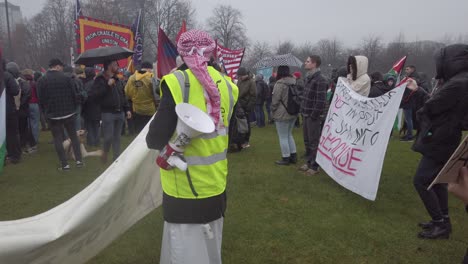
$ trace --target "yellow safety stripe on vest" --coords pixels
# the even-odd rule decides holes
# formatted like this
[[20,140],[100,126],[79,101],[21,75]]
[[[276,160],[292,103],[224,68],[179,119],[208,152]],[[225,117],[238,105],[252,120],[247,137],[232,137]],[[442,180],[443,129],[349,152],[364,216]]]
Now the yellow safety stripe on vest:
[[227,150],[226,148],[223,152],[211,155],[211,156],[204,157],[194,156],[185,157],[186,161],[188,165],[210,165],[215,163],[226,159],[227,157]]

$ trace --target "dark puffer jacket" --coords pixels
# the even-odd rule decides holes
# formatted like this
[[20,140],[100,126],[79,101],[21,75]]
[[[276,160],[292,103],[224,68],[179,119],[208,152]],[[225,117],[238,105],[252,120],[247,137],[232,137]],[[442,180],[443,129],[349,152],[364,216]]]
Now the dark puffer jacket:
[[440,162],[446,162],[453,153],[461,141],[462,131],[462,120],[468,113],[468,45],[460,44],[448,46],[442,49],[436,55],[437,79],[443,79],[444,83],[442,87],[435,91],[432,96],[418,113],[418,118],[421,123],[421,128],[412,149],[424,155]]
[[125,112],[129,111],[129,105],[124,93],[124,84],[117,77],[113,77],[116,82],[114,87],[110,87],[107,80],[105,78],[102,74],[96,77],[91,88],[94,92],[93,96],[96,102],[100,104],[102,114],[103,113],[108,113]]

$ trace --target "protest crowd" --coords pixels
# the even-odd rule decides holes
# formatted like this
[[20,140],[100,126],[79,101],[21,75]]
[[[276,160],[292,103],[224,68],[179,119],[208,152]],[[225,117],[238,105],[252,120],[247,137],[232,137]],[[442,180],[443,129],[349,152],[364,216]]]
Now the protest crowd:
[[[117,59],[102,61],[101,66],[68,65],[58,58],[50,58],[47,70],[28,69],[12,61],[3,60],[3,81],[6,93],[6,166],[13,170],[15,166],[28,166],[27,156],[41,154],[40,144],[53,144],[57,157],[58,170],[65,172],[85,167],[87,158],[98,158],[105,164],[117,160],[122,151],[121,136],[136,136],[148,125],[147,145],[165,154],[158,161],[162,178],[174,174],[173,167],[166,159],[172,155],[182,155],[182,151],[170,145],[177,123],[176,105],[186,102],[199,107],[201,101],[215,125],[215,136],[193,140],[185,155],[187,160],[199,158],[199,165],[187,177],[199,185],[203,174],[214,174],[215,185],[207,183],[205,188],[173,188],[178,182],[162,181],[163,190],[164,228],[162,253],[160,263],[171,263],[169,253],[176,242],[183,247],[192,249],[185,253],[187,258],[197,250],[207,251],[208,256],[198,256],[202,264],[203,259],[220,258],[224,213],[226,209],[225,178],[227,174],[227,156],[205,163],[201,157],[211,157],[224,148],[232,155],[242,155],[250,149],[263,147],[251,141],[251,135],[269,127],[276,129],[281,156],[277,160],[267,161],[273,166],[289,166],[291,170],[297,170],[307,177],[315,177],[323,170],[317,160],[328,114],[334,106],[335,89],[342,83],[349,86],[361,100],[380,97],[405,85],[402,98],[399,103],[401,126],[391,119],[392,134],[387,137],[397,137],[410,148],[422,154],[418,167],[414,169],[414,187],[428,213],[416,235],[422,239],[448,239],[456,226],[452,227],[448,205],[448,192],[452,192],[468,206],[468,169],[461,167],[459,181],[447,184],[440,183],[428,188],[461,143],[463,132],[468,129],[468,45],[458,44],[447,46],[439,50],[435,56],[436,75],[430,80],[425,73],[418,71],[418,65],[405,65],[405,60],[399,62],[388,72],[368,72],[369,62],[366,56],[352,54],[327,76],[320,69],[329,63],[316,54],[310,54],[300,67],[288,63],[272,65],[272,76],[266,76],[242,65],[238,66],[237,73],[229,75],[224,65],[216,58],[214,40],[204,31],[190,30],[181,34],[176,46],[179,56],[175,59],[175,67],[162,75],[151,61],[143,61],[134,69],[121,69]],[[214,234],[215,244],[204,248],[196,243],[204,237],[189,228],[176,232],[178,225],[203,224],[206,232]],[[41,137],[48,130],[53,139],[48,141]],[[303,136],[299,142],[292,136],[296,130]],[[298,153],[298,144],[303,144],[305,153]],[[178,170],[179,179],[186,177],[186,173]],[[193,240],[181,242],[188,233]],[[232,115],[219,114],[223,108]],[[468,251],[463,262],[468,263]],[[183,89],[191,95],[180,94]],[[189,199],[194,194],[198,199]]]

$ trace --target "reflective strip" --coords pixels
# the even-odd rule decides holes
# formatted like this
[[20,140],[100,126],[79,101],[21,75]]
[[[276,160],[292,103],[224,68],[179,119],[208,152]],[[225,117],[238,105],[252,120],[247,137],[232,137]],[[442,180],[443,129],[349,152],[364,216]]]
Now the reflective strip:
[[208,134],[203,134],[198,137],[198,138],[205,139],[212,139],[217,137],[218,136],[225,136],[227,135],[227,131],[229,131],[229,129],[230,128],[226,127],[222,129]]
[[184,103],[188,103],[189,101],[189,90],[190,86],[189,79],[188,75],[186,71],[183,71],[184,76],[185,78],[185,82],[183,86],[180,87],[183,89],[183,101]]
[[179,87],[181,88],[182,93],[182,97],[184,97],[184,91],[183,86],[184,88],[185,82],[184,84],[185,80],[184,75],[179,71],[175,71],[174,74],[176,77],[179,83]]
[[234,101],[233,94],[232,95],[233,90],[231,85],[229,81],[227,81],[223,74],[222,76],[226,83],[228,87],[229,99],[230,100],[229,103],[230,104],[229,106],[228,123],[229,123],[232,116],[233,109],[234,105]]
[[227,157],[227,149],[225,149],[224,152],[215,154],[210,156],[204,157],[193,156],[185,157],[186,160],[188,165],[211,165],[215,163],[226,159]]

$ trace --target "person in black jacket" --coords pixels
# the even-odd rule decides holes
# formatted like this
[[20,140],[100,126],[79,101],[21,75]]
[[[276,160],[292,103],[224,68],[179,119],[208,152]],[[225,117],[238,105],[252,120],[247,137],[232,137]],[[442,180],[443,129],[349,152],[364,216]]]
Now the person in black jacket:
[[[413,149],[423,155],[413,180],[414,185],[425,207],[433,220],[419,224],[424,230],[417,235],[421,238],[435,239],[449,237],[451,230],[448,208],[448,201],[447,184],[436,184],[430,190],[426,189],[438,174],[460,143],[462,135],[462,119],[468,112],[468,45],[457,44],[445,47],[436,54],[436,61],[437,79],[442,79],[444,83],[441,88],[437,89],[430,98],[418,112],[417,116],[421,123],[419,131]],[[413,83],[409,83],[408,88],[413,90],[419,88]]]
[[72,142],[73,149],[76,159],[76,167],[80,168],[84,165],[82,159],[80,148],[80,143],[76,133],[75,123],[77,99],[76,94],[75,85],[72,79],[64,75],[63,70],[63,63],[58,59],[52,59],[49,63],[49,69],[44,77],[40,78],[37,85],[38,91],[39,102],[49,122],[53,138],[55,148],[61,163],[59,170],[68,171],[70,169],[62,143],[65,139],[63,133],[65,127],[69,137]]
[[113,152],[113,160],[115,161],[120,154],[120,143],[121,133],[125,120],[125,115],[129,120],[131,117],[131,113],[129,110],[128,102],[124,93],[124,85],[117,77],[118,69],[118,65],[117,61],[113,61],[104,63],[104,72],[96,77],[93,84],[92,89],[94,92],[93,96],[96,98],[96,102],[99,102],[101,109],[102,128],[104,137],[103,150],[103,154],[101,157],[103,163],[107,162],[108,153],[112,144]]
[[268,117],[268,124],[273,124],[274,122],[271,115],[272,114],[271,112],[272,94],[274,86],[276,82],[276,78],[275,76],[271,76],[269,79],[268,88],[269,88],[268,95],[266,99],[266,109]]
[[6,141],[7,157],[6,155],[7,162],[15,164],[21,161],[21,152],[18,125],[18,110],[15,104],[15,96],[19,95],[20,91],[19,85],[13,75],[6,70],[6,64],[4,60],[2,60],[2,66],[4,70],[4,82],[6,94]]
[[82,81],[84,85],[84,89],[87,91],[88,97],[83,107],[83,115],[85,123],[85,128],[87,131],[87,145],[97,147],[100,143],[100,135],[99,131],[100,129],[101,113],[100,106],[95,97],[95,90],[93,90],[94,79],[96,75],[94,68],[90,67],[85,67],[85,77]]
[[15,62],[11,62],[6,65],[7,69],[13,76],[17,81],[19,85],[21,92],[20,101],[20,105],[18,111],[18,123],[19,127],[20,145],[22,150],[23,148],[23,153],[30,153],[30,149],[33,147],[36,147],[36,141],[33,136],[31,128],[29,125],[29,102],[31,98],[31,88],[29,82],[24,79],[20,72],[19,66]]
[[370,92],[368,97],[371,98],[379,97],[380,96],[384,94],[390,90],[384,83],[383,81],[383,77],[382,73],[378,72],[375,72],[370,75],[371,79],[371,87]]
[[269,88],[268,86],[263,79],[264,78],[262,74],[258,74],[255,81],[256,83],[256,101],[255,110],[257,126],[258,127],[260,128],[265,126],[265,118],[264,109],[263,107],[265,103],[267,95],[269,92]]

